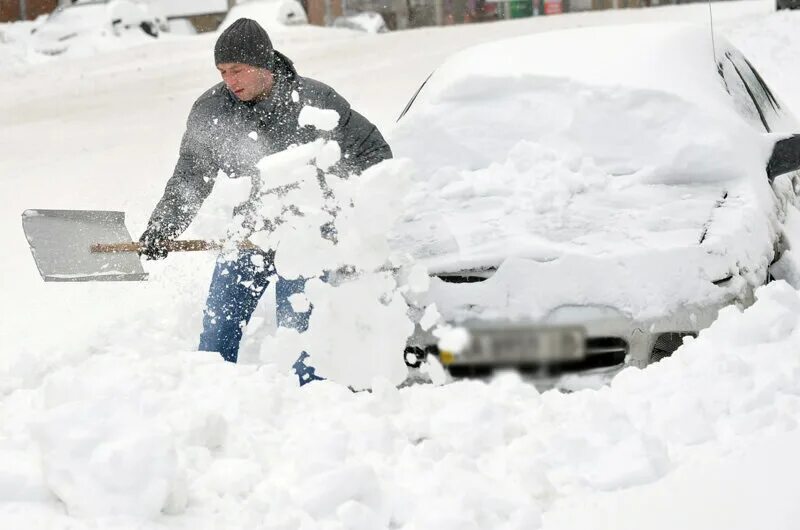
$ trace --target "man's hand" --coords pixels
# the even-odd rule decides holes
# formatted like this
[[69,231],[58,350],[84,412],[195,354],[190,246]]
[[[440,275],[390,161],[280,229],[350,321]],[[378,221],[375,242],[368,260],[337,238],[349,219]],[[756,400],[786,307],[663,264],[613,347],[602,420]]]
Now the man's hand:
[[142,247],[139,253],[140,256],[144,256],[149,260],[158,260],[166,258],[168,254],[168,251],[164,245],[165,240],[158,231],[151,228],[148,228],[142,235],[139,241]]

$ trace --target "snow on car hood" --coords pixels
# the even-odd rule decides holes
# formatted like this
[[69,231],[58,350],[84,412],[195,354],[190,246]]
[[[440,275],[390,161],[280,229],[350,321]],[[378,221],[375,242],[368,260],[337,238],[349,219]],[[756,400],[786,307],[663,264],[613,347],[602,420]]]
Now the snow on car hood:
[[[407,213],[392,235],[393,246],[426,264],[434,274],[500,267],[494,279],[472,286],[456,285],[453,289],[481,291],[474,302],[484,308],[509,308],[516,296],[526,300],[517,310],[537,316],[563,303],[613,303],[634,315],[666,311],[681,304],[700,301],[722,291],[711,282],[742,273],[751,284],[763,281],[771,257],[776,224],[774,200],[764,172],[772,144],[725,104],[726,93],[709,57],[703,64],[706,94],[691,101],[688,90],[658,90],[644,82],[619,83],[595,82],[590,75],[559,78],[524,70],[501,76],[495,64],[468,75],[457,75],[445,64],[444,81],[423,88],[408,114],[399,123],[391,136],[394,154],[411,158],[419,165],[413,192],[406,197]],[[508,259],[515,261],[514,273],[501,274]],[[456,63],[465,63],[468,54],[457,56]],[[491,292],[504,299],[495,305]],[[454,305],[469,306],[472,302],[461,300]]]
[[569,306],[607,308],[619,316],[644,321],[670,315],[676,308],[721,306],[742,295],[742,289],[749,283],[738,275],[718,285],[712,282],[729,277],[731,273],[724,260],[708,260],[701,269],[696,266],[706,258],[703,249],[697,247],[689,251],[656,251],[649,255],[639,254],[623,260],[584,256],[567,256],[547,263],[514,257],[506,259],[492,276],[484,281],[475,283],[450,283],[434,278],[427,294],[421,299],[426,303],[435,303],[440,313],[449,321],[460,322],[476,318],[490,320],[541,320],[557,309]]

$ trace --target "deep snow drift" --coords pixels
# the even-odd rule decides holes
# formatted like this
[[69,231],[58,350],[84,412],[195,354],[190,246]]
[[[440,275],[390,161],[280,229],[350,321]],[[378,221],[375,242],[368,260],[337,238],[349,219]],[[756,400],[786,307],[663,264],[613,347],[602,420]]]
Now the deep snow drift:
[[[51,60],[39,67],[22,54],[6,64],[7,48],[0,43],[0,233],[6,249],[0,265],[0,525],[4,528],[466,528],[573,529],[596,528],[795,528],[798,515],[794,493],[798,488],[797,423],[800,418],[800,295],[783,282],[761,289],[756,305],[743,312],[730,307],[712,327],[669,359],[643,370],[626,369],[607,387],[568,394],[544,393],[508,374],[488,383],[460,382],[443,386],[419,385],[399,390],[386,381],[374,383],[372,393],[353,393],[340,384],[321,382],[299,389],[287,366],[261,349],[272,324],[267,294],[248,330],[240,366],[194,350],[214,256],[171,256],[166,262],[146,265],[153,279],[145,284],[43,285],[37,275],[18,221],[23,208],[94,208],[127,210],[131,231],[137,236],[169,175],[190,102],[217,79],[210,64],[211,35],[166,40],[80,59]],[[413,91],[448,52],[493,38],[569,25],[684,17],[705,21],[707,5],[612,12],[373,36],[341,31],[289,32],[277,41],[303,72],[329,82],[386,131]],[[714,3],[718,28],[745,52],[791,108],[800,109],[800,70],[794,57],[800,46],[797,13],[768,14],[772,2]],[[245,183],[222,180],[186,237],[222,236],[230,220],[230,207],[246,194]]]
[[748,311],[726,310],[715,325],[671,357],[645,370],[627,369],[606,388],[566,394],[540,393],[511,374],[487,383],[468,382],[397,389],[388,384],[376,385],[371,393],[354,394],[340,385],[323,381],[298,390],[296,381],[275,366],[228,365],[210,353],[125,351],[98,355],[51,373],[40,388],[10,393],[0,404],[3,437],[0,463],[0,517],[7,528],[114,528],[132,524],[129,519],[89,520],[108,515],[153,518],[154,527],[187,528],[546,528],[670,528],[669,522],[692,528],[794,528],[798,510],[793,493],[798,485],[797,424],[800,410],[800,295],[787,285],[779,282],[759,291],[760,300]]

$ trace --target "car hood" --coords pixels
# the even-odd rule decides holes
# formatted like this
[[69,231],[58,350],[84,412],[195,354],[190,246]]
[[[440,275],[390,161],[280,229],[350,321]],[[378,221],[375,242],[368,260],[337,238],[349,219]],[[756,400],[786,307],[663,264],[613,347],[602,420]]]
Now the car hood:
[[474,320],[543,320],[561,307],[601,307],[634,320],[644,321],[675,313],[680,308],[691,306],[719,305],[746,294],[749,289],[764,281],[765,269],[751,273],[740,270],[727,256],[710,254],[698,245],[690,249],[660,251],[611,259],[598,257],[569,255],[545,262],[522,258],[507,258],[486,280],[459,283],[449,276],[446,281],[439,277],[432,278],[429,290],[419,298],[424,305],[434,303],[446,321],[459,322]]
[[393,248],[410,254],[426,265],[433,274],[495,267],[509,257],[522,257],[538,262],[549,262],[568,256],[593,256],[613,258],[674,249],[691,249],[705,242],[709,228],[718,209],[737,207],[728,203],[729,191],[722,185],[698,185],[620,184],[626,177],[620,177],[615,184],[592,182],[591,177],[582,180],[566,178],[548,180],[541,175],[541,186],[526,190],[478,182],[465,183],[456,181],[450,190],[446,188],[439,194],[422,193],[411,199],[413,214],[406,216],[391,236]]
[[[422,223],[417,219],[405,221],[429,236],[424,240],[418,231],[406,240],[434,277],[429,292],[421,297],[424,304],[435,303],[445,318],[454,321],[476,318],[542,318],[561,306],[609,306],[633,319],[646,319],[674,312],[683,307],[730,300],[763,283],[773,257],[778,223],[774,203],[755,192],[757,188],[745,182],[724,190],[711,186],[680,190],[674,186],[651,195],[660,199],[662,204],[632,200],[617,190],[580,198],[574,197],[557,210],[535,212],[528,217],[510,210],[502,217],[496,212],[482,216],[469,209],[459,224],[439,211],[439,223]],[[511,226],[509,219],[519,222]]]

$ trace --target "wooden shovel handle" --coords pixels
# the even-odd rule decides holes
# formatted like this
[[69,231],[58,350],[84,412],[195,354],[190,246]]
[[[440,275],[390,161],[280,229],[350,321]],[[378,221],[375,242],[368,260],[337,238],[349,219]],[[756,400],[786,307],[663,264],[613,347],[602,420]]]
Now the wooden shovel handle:
[[[175,240],[171,241],[164,241],[162,244],[163,248],[169,252],[184,251],[197,251],[218,250],[223,248],[224,244],[220,241],[190,240]],[[138,242],[126,242],[124,243],[115,243],[107,244],[103,243],[93,244],[89,247],[92,253],[140,252],[145,246]],[[240,249],[255,249],[259,247],[248,241],[245,241],[236,245]]]

